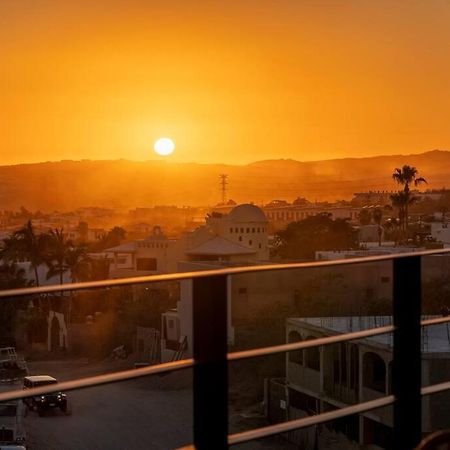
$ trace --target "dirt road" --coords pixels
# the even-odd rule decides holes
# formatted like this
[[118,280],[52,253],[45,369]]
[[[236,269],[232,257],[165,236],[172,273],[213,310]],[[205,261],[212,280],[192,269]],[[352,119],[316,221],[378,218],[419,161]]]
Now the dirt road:
[[[161,377],[157,376],[76,391],[68,392],[72,411],[71,415],[67,416],[58,411],[52,411],[43,417],[39,417],[36,412],[29,412],[24,422],[27,430],[28,449],[33,450],[161,450],[175,449],[192,443],[192,395],[190,374],[184,371],[174,373]],[[131,367],[127,361],[90,364],[85,361],[48,361],[29,364],[31,374],[49,374],[61,381],[123,369]],[[295,448],[286,442],[277,438],[235,446],[240,450],[276,449],[286,450]],[[242,429],[242,424],[236,423],[236,428],[232,426],[232,432]]]
[[[35,412],[29,412],[25,420],[28,433],[28,442],[30,450],[90,450],[105,449],[114,450],[149,449],[159,450],[179,447],[192,442],[192,397],[190,389],[177,387],[176,372],[168,376],[173,379],[150,378],[81,390],[68,393],[73,414],[67,417],[58,411],[52,411],[40,418]],[[85,364],[53,362],[29,364],[31,373],[47,373],[55,376],[62,381],[101,372],[102,366],[88,368]]]

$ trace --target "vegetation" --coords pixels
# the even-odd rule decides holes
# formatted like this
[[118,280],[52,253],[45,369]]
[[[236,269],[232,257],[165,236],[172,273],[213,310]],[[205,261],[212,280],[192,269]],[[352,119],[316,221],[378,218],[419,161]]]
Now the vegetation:
[[417,200],[411,192],[411,186],[413,185],[416,187],[427,181],[422,177],[418,177],[418,170],[414,167],[405,164],[402,168],[396,168],[392,176],[395,181],[403,187],[403,189],[397,193],[392,195],[391,198],[393,206],[398,209],[399,220],[405,237],[407,236],[409,221],[409,207]]
[[316,250],[332,250],[336,251],[341,250],[355,249],[359,248],[357,237],[357,231],[351,226],[347,220],[341,219],[332,219],[330,214],[325,213],[312,216],[300,221],[290,223],[285,230],[281,230],[276,234],[277,244],[277,253],[281,258],[288,259],[314,259]]

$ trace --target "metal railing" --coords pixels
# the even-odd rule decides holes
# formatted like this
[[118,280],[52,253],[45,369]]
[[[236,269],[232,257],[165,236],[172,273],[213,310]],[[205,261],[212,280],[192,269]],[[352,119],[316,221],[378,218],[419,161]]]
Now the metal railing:
[[[450,389],[450,381],[421,388],[421,327],[450,322],[450,317],[437,318],[421,321],[421,261],[424,256],[450,253],[450,248],[428,251],[320,262],[252,266],[111,280],[48,286],[0,291],[0,299],[46,293],[83,290],[106,287],[134,285],[170,281],[193,280],[193,358],[141,368],[123,371],[58,383],[58,390],[72,390],[128,380],[193,367],[194,435],[192,448],[197,450],[226,449],[231,445],[311,426],[390,405],[394,407],[393,424],[393,445],[396,450],[411,450],[420,442],[422,435],[421,397]],[[374,328],[311,340],[230,353],[227,352],[227,277],[238,274],[339,266],[378,262],[393,261],[393,325]],[[365,338],[393,332],[392,395],[304,418],[293,420],[239,433],[228,435],[228,362]],[[0,402],[24,398],[23,390],[0,393]],[[54,392],[54,385],[27,390],[26,397]]]

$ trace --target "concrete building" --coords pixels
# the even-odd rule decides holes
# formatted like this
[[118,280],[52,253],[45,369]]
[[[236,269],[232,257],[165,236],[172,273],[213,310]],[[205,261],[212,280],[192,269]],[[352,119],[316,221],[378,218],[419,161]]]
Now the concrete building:
[[312,204],[308,205],[277,205],[267,206],[263,208],[270,225],[270,230],[272,233],[285,228],[289,223],[302,220],[308,217],[324,213],[329,213],[333,219],[347,219],[354,222],[357,222],[360,208],[354,208],[350,206],[330,205],[319,205]]
[[169,239],[159,226],[154,227],[152,233],[147,238],[136,240],[105,250],[105,255],[111,259],[110,274],[112,278],[160,273],[177,272],[179,261],[202,261],[236,263],[244,264],[250,262],[269,260],[269,253],[267,229],[267,220],[262,210],[255,205],[243,204],[232,209],[229,214],[222,214],[214,213],[206,217],[205,223],[191,232],[186,232],[178,239]]
[[437,241],[443,243],[444,247],[448,247],[450,244],[450,228],[446,222],[435,222],[431,223],[431,237]]
[[[393,338],[391,333],[355,341],[291,352],[286,355],[286,382],[269,383],[266,390],[267,413],[272,420],[280,420],[300,416],[311,415],[382,397],[391,393],[392,375],[392,352]],[[357,331],[378,326],[390,325],[393,319],[389,316],[364,316],[362,317],[335,317],[291,318],[286,321],[286,342],[295,342]],[[350,417],[331,423],[327,427],[339,433],[347,439],[362,446],[366,445],[372,448],[392,448],[392,428],[393,424],[392,407],[385,407],[374,411]],[[450,333],[447,323],[430,327],[424,327],[422,331],[422,350],[423,354],[422,377],[424,386],[444,381],[450,368]],[[450,427],[450,393],[445,393],[438,396],[428,396],[423,398],[423,433]],[[299,445],[304,445],[304,448],[313,448],[310,433],[299,430],[291,438]],[[327,439],[318,436],[320,449]],[[274,399],[273,391],[278,393],[278,403]],[[348,441],[348,448],[353,448]]]

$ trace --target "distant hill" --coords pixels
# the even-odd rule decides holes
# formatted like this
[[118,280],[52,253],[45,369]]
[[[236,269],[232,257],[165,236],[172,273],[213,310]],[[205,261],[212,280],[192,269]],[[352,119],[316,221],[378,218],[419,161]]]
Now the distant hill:
[[126,160],[104,161],[67,161],[7,166],[0,166],[0,209],[16,209],[21,205],[34,211],[39,209],[43,211],[72,209],[82,206],[99,206],[119,208],[128,208],[166,204],[183,205],[204,205],[217,203],[220,199],[219,174],[226,172],[229,176],[229,196],[238,202],[267,202],[273,199],[283,199],[292,200],[299,196],[314,200],[350,199],[354,192],[369,190],[391,190],[396,188],[391,176],[394,169],[405,164],[415,165],[429,183],[428,188],[439,188],[450,185],[450,151],[435,150],[421,154],[382,156],[363,158],[353,158],[308,162],[289,160],[272,160],[260,161],[245,165],[196,164],[192,163],[171,163],[163,161],[134,162]]

